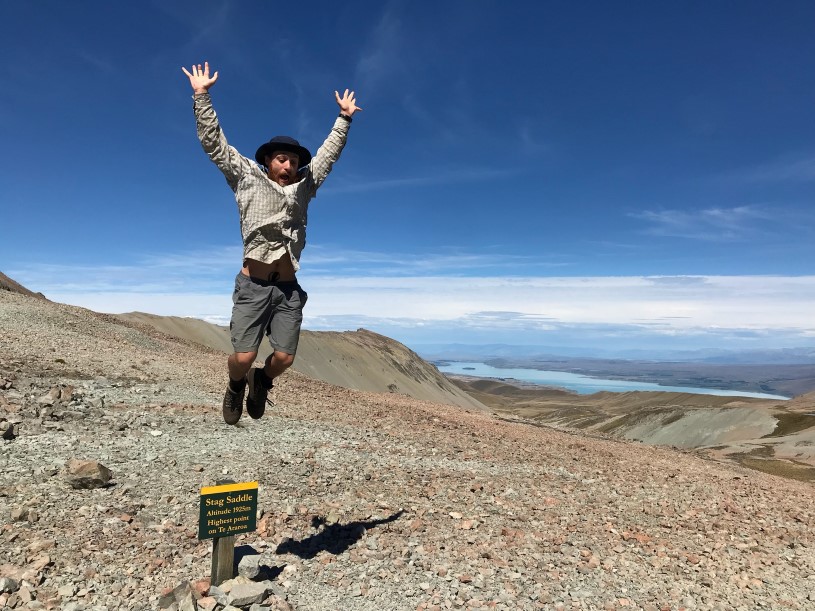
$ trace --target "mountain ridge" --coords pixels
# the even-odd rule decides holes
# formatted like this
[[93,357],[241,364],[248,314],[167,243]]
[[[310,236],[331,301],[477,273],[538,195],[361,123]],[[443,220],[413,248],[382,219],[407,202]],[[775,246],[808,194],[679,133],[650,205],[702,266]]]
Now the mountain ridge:
[[692,350],[661,350],[636,349],[618,350],[595,348],[576,348],[568,346],[517,345],[505,344],[417,344],[416,349],[425,359],[432,360],[481,361],[498,359],[549,360],[574,360],[634,361],[644,363],[674,362],[687,364],[760,365],[815,365],[815,347],[810,346],[757,350],[696,349]]
[[[487,409],[484,405],[468,395],[415,353],[397,341],[364,329],[351,332],[324,332],[302,331],[293,369],[319,380],[347,388],[366,391],[403,393],[418,399],[452,404],[470,408]],[[229,328],[191,318],[167,317],[138,312],[114,315],[123,321],[145,324],[169,335],[198,343],[227,354],[232,352]],[[265,339],[259,350],[258,361],[264,360],[272,350]]]
[[42,293],[38,293],[30,290],[6,275],[0,272],[0,290],[4,290],[28,296],[44,299],[47,299]]

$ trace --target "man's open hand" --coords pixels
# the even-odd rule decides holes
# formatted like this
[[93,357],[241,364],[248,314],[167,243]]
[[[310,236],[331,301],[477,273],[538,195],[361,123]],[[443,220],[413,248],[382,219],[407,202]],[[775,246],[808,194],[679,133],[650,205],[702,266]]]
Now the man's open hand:
[[188,72],[186,68],[182,67],[183,72],[188,76],[190,83],[196,94],[201,93],[206,93],[211,86],[217,81],[218,75],[217,70],[210,78],[210,69],[207,61],[202,68],[201,64],[192,66],[192,73]]
[[338,106],[339,105],[341,113],[350,117],[357,111],[361,111],[363,109],[356,105],[355,93],[346,89],[342,97],[340,95],[336,90],[335,95]]

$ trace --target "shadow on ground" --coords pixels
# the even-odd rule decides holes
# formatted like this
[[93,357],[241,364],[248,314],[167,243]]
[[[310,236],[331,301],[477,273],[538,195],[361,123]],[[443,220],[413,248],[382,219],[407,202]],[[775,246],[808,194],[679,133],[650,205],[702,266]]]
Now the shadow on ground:
[[394,521],[403,514],[405,510],[401,510],[388,517],[380,520],[356,521],[345,524],[336,524],[326,525],[325,518],[315,517],[312,521],[312,527],[317,528],[324,526],[323,530],[300,541],[290,539],[280,544],[275,551],[279,554],[291,553],[303,559],[312,559],[320,552],[326,551],[334,555],[338,555],[345,551],[362,537],[366,531],[377,526]]

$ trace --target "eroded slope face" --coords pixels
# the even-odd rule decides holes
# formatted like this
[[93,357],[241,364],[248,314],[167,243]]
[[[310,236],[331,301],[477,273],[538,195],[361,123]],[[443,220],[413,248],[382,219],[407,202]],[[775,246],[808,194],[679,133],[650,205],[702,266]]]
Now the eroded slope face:
[[596,393],[592,395],[579,395],[558,390],[522,388],[496,381],[463,379],[456,382],[479,400],[500,412],[565,429],[574,429],[652,444],[699,450],[712,457],[734,460],[752,468],[807,481],[815,481],[815,394],[811,393],[786,401],[661,392]]
[[[293,369],[316,379],[346,388],[374,392],[387,392],[403,394],[419,399],[477,409],[487,408],[448,380],[435,368],[399,342],[366,330],[351,332],[312,332],[303,330]],[[201,344],[226,353],[232,352],[229,329],[196,319],[158,316],[141,313],[130,313],[118,316],[123,320],[149,325],[167,334]],[[271,350],[266,341],[260,347],[258,359],[263,361]]]

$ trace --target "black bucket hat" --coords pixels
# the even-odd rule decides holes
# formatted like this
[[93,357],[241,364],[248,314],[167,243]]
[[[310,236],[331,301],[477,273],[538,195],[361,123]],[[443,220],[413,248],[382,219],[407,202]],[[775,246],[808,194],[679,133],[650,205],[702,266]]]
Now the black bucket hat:
[[311,154],[305,147],[301,146],[297,140],[287,136],[275,136],[269,142],[265,143],[259,147],[255,155],[255,160],[263,167],[267,167],[265,163],[266,156],[270,156],[273,152],[278,150],[296,153],[299,157],[299,168],[304,168],[311,160]]

